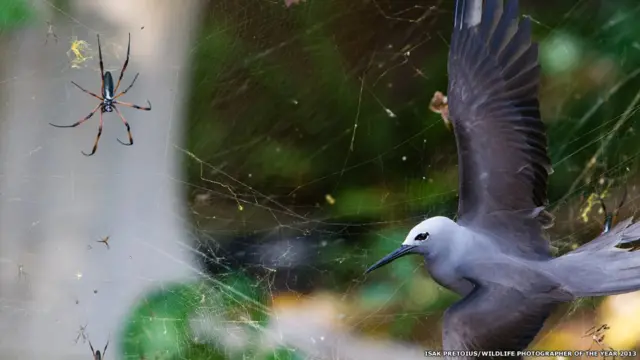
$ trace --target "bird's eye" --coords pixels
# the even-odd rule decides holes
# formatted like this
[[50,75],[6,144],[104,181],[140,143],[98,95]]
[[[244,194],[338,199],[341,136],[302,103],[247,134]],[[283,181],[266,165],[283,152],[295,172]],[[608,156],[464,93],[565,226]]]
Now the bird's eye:
[[429,237],[429,233],[428,232],[424,232],[417,235],[414,240],[418,241],[422,241],[427,239]]

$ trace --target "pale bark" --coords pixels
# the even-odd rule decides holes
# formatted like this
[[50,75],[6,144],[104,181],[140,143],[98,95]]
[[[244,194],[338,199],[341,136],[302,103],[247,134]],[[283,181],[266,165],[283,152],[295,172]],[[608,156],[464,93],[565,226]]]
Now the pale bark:
[[[1,96],[0,230],[0,357],[18,359],[86,359],[91,356],[88,344],[74,344],[79,327],[88,324],[87,332],[94,346],[101,349],[111,333],[110,358],[115,354],[124,317],[138,297],[151,287],[161,286],[162,282],[191,278],[197,273],[189,248],[191,241],[186,235],[182,188],[174,179],[181,177],[180,155],[172,146],[181,144],[184,102],[189,76],[189,58],[195,27],[199,22],[200,1],[132,1],[128,0],[71,1],[71,14],[63,14],[48,2],[35,2],[43,21],[5,34],[0,80]],[[118,144],[115,137],[126,140],[124,125],[115,113],[104,115],[104,129],[97,153],[91,157],[84,157],[79,151],[90,152],[97,130],[99,114],[73,130],[52,128],[48,123],[71,124],[88,114],[98,101],[73,87],[71,80],[98,94],[100,86],[96,36],[97,31],[101,36],[106,70],[112,70],[116,80],[126,55],[127,33],[131,32],[131,58],[121,89],[129,84],[136,72],[141,72],[136,84],[122,100],[144,105],[147,98],[154,104],[150,113],[121,106],[121,111],[131,124],[135,144],[129,148]],[[94,52],[84,69],[70,69],[67,55],[72,35],[88,42]],[[57,45],[51,37],[45,47],[48,17],[59,39]],[[96,241],[109,234],[110,249]]]

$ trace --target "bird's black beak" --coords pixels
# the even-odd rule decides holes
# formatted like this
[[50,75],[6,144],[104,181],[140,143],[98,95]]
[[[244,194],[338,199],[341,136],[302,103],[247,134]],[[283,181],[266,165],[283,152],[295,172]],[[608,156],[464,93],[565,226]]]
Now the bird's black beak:
[[413,253],[413,250],[418,246],[414,245],[402,245],[402,246],[386,256],[367,269],[365,273],[366,274],[393,261],[403,256]]

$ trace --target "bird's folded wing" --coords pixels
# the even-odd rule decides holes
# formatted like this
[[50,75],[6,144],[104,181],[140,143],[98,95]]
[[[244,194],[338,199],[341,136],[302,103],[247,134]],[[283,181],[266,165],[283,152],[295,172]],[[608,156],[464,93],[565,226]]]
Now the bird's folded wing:
[[503,245],[519,249],[525,253],[548,256],[549,244],[541,235],[542,226],[551,223],[552,217],[544,210],[547,200],[547,179],[551,169],[544,126],[540,118],[538,99],[539,77],[538,46],[531,43],[531,24],[529,18],[519,21],[518,1],[508,1],[503,9],[502,0],[486,0],[480,23],[471,27],[464,19],[468,14],[467,6],[473,0],[457,0],[456,19],[450,48],[448,69],[449,75],[448,102],[450,119],[453,123],[458,150],[459,170],[459,198],[458,221],[460,225],[497,233],[495,238],[509,238],[510,244],[505,241]]

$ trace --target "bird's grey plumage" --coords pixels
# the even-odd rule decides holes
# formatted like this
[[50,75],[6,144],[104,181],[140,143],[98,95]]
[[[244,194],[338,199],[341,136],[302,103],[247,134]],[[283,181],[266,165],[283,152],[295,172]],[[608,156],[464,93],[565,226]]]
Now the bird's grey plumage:
[[640,290],[640,253],[616,247],[618,245],[640,240],[640,223],[635,223],[629,218],[621,222],[608,232],[601,235],[595,239],[577,249],[549,262],[549,269],[563,284],[564,288],[576,297],[601,296],[619,294]]
[[551,168],[544,126],[540,118],[538,95],[540,70],[537,45],[531,42],[531,23],[528,17],[519,22],[518,0],[485,0],[479,17],[473,16],[482,0],[457,0],[449,60],[449,81],[448,96],[449,118],[453,124],[458,149],[459,169],[459,205],[457,222],[442,216],[428,218],[410,230],[401,247],[370,267],[369,272],[407,254],[423,254],[427,268],[435,281],[464,297],[445,312],[443,327],[443,350],[523,350],[527,348],[558,303],[571,301],[580,297],[610,295],[640,290],[640,253],[619,249],[617,245],[640,239],[640,224],[625,220],[592,241],[558,258],[552,258],[543,230],[554,218],[543,209],[547,203],[547,183]]

